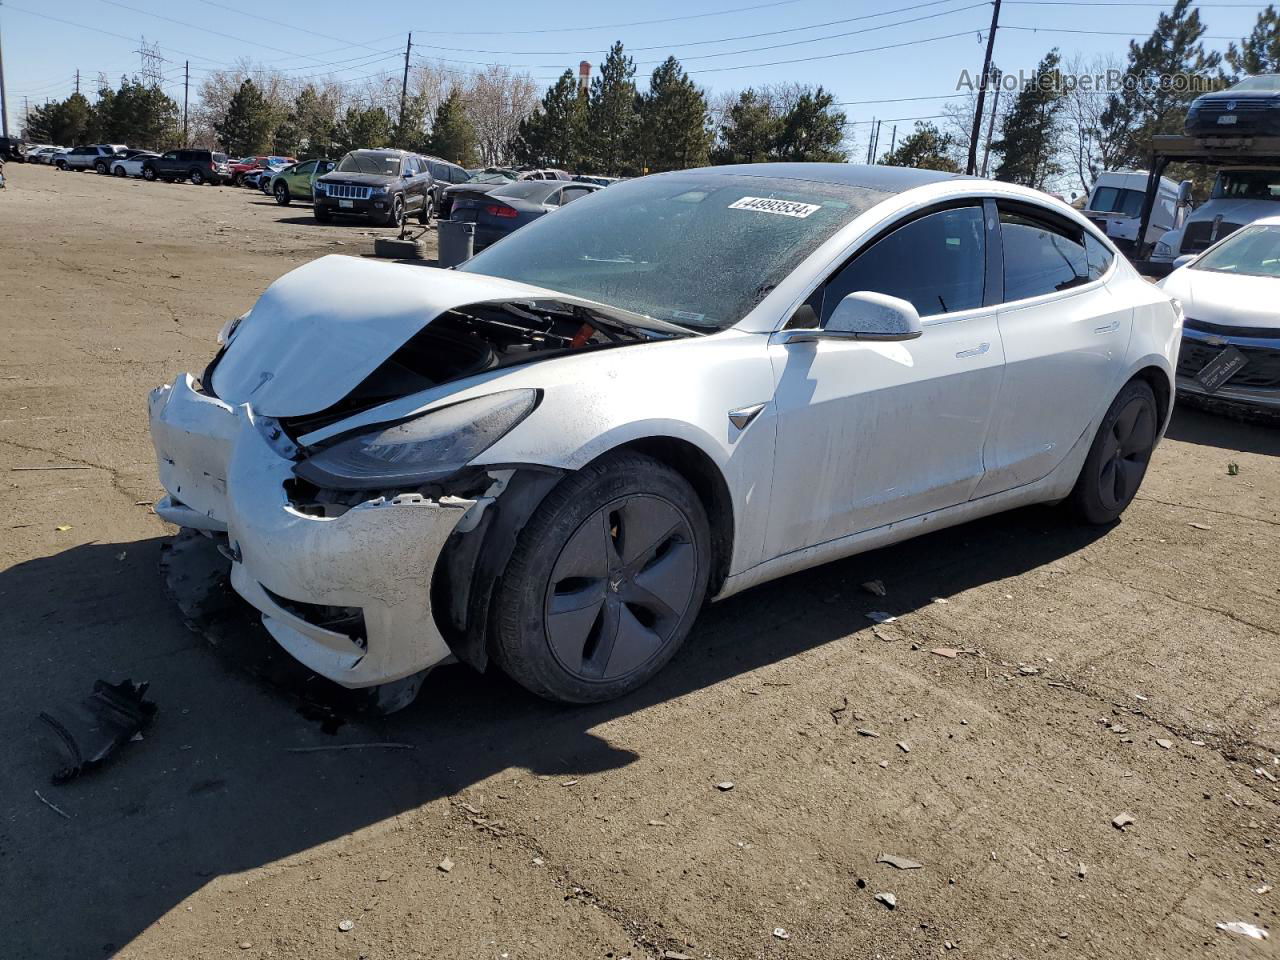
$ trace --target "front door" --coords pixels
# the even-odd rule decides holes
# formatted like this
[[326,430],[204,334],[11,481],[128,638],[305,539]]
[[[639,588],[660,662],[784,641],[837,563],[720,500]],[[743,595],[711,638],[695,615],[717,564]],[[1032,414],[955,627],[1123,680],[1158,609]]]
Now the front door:
[[994,304],[988,302],[987,237],[994,232],[994,209],[989,219],[980,203],[924,213],[882,236],[831,277],[814,305],[824,320],[846,294],[856,291],[880,292],[911,301],[922,317],[923,335],[915,340],[889,343],[833,341],[770,344],[776,379],[777,455],[766,551],[772,557],[967,501],[984,471],[982,451],[1000,385],[1003,357]]
[[314,159],[298,164],[287,176],[288,186],[293,195],[304,198],[310,198],[312,194],[312,181],[314,177],[317,163]]
[[1126,352],[1132,328],[1132,308],[1114,297],[1100,278],[1111,268],[1112,252],[1079,225],[1040,208],[1000,202],[1000,219],[1004,268],[1004,294],[997,320],[1007,356],[1000,402],[985,452],[987,473],[975,495],[984,496],[1037,481],[1057,467],[1119,390],[1120,360]]

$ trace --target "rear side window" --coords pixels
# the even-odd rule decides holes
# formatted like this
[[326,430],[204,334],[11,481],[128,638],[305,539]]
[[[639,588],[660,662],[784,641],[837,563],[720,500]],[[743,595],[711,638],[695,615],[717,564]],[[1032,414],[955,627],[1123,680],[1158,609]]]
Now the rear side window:
[[1091,276],[1086,252],[1083,228],[1059,222],[1054,218],[1036,216],[1002,206],[999,212],[1003,244],[1005,284],[1004,298],[1006,302],[1026,299],[1064,290],[1089,282]]
[[470,178],[465,169],[458,167],[450,167],[450,181],[455,184],[467,182]]
[[910,222],[877,241],[845,267],[828,282],[823,299],[822,321],[826,321],[844,296],[855,291],[878,292],[910,301],[922,317],[973,309],[982,305],[985,281],[985,238],[983,209],[976,205],[935,212]]

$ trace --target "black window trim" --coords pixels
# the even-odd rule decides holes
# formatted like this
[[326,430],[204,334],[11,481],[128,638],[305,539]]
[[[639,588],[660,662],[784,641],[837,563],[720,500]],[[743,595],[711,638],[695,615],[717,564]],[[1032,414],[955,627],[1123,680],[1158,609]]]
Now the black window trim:
[[[1003,210],[1041,221],[1046,227],[1065,233],[1067,228],[1080,233],[1082,247],[1084,235],[1089,235],[1100,242],[1111,255],[1107,268],[1099,277],[1063,290],[1046,292],[1014,300],[1001,299],[998,303],[999,307],[1018,306],[1043,300],[1050,297],[1074,296],[1080,293],[1094,290],[1097,286],[1108,282],[1116,269],[1118,259],[1121,255],[1111,242],[1090,223],[1082,224],[1044,206],[1021,198],[996,197],[992,202],[997,211]],[[997,214],[996,221],[997,225],[996,234],[1001,259],[1000,268],[1001,293],[1003,293],[1003,226]]]
[[[827,272],[801,304],[811,306],[821,318],[827,286],[855,260],[881,240],[916,221],[940,212],[969,207],[981,208],[988,233],[993,202],[988,197],[972,195],[951,198],[919,208],[898,218],[878,229],[836,266]],[[936,314],[921,318],[922,326],[962,321],[977,313],[988,311],[995,308],[999,301],[991,301],[993,272],[998,279],[999,292],[1003,293],[1003,265],[1002,250],[993,266],[993,249],[999,241],[998,218],[995,242],[984,236],[984,254],[985,270],[983,303],[976,307]]]

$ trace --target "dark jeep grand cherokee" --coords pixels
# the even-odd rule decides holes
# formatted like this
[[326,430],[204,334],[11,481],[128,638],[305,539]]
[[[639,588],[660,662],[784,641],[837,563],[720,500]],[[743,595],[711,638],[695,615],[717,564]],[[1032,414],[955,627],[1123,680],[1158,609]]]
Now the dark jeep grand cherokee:
[[406,151],[390,149],[363,149],[348,152],[331,172],[314,181],[313,211],[317,222],[328,222],[334,214],[369,216],[375,223],[399,227],[408,215],[416,214],[424,225],[430,221],[432,177],[424,159]]

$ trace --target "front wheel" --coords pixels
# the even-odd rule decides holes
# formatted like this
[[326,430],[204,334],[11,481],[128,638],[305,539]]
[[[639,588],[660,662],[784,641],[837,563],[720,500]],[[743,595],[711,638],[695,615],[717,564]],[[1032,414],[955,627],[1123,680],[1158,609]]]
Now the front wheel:
[[276,184],[274,188],[274,194],[277,204],[281,206],[288,206],[291,201],[289,190],[286,184],[282,182]]
[[435,208],[435,204],[434,195],[428,194],[423,201],[423,205],[418,214],[419,223],[424,226],[429,226],[431,222],[433,212]]
[[385,221],[385,225],[400,228],[404,222],[405,218],[405,205],[404,198],[400,195],[396,195],[392,200],[391,207],[388,213]]
[[114,176],[123,178],[127,175],[123,167],[117,164],[112,171]]
[[157,179],[156,171],[151,167],[143,167],[142,172],[143,179],[147,181],[152,182]]
[[231,183],[232,187],[241,187],[243,184],[243,175],[240,173],[235,173],[232,178]]
[[315,220],[319,223],[328,223],[332,221],[332,214],[328,208],[319,204],[313,204],[313,211]]
[[107,165],[102,161],[97,161],[94,166],[95,172],[100,175],[106,175],[108,171]]
[[672,468],[641,454],[621,453],[605,457],[565,479],[548,495],[521,533],[496,593],[493,621],[495,659],[514,680],[540,696],[567,703],[597,702],[616,698],[640,686],[665,666],[683,643],[705,599],[710,569],[710,532],[705,510],[688,483]]
[[200,186],[204,184],[206,179],[202,172],[198,169],[191,169],[189,176],[190,181],[193,185]]
[[1148,383],[1133,379],[1122,389],[1104,416],[1071,496],[1072,508],[1081,519],[1091,524],[1103,525],[1115,521],[1133,500],[1144,477],[1159,434],[1159,413],[1154,394]]

